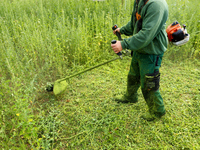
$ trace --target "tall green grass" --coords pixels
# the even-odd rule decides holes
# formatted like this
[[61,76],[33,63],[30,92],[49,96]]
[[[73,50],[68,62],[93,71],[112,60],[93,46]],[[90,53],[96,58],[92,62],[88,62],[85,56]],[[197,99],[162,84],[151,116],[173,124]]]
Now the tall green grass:
[[[101,3],[83,0],[74,1],[68,0],[60,0],[56,1],[52,0],[3,0],[0,4],[0,62],[1,66],[0,71],[0,80],[1,86],[0,91],[1,107],[1,141],[8,146],[17,146],[21,147],[29,145],[35,146],[40,145],[45,145],[42,140],[42,132],[48,132],[44,124],[48,124],[50,118],[46,117],[47,121],[42,122],[43,120],[42,116],[36,119],[32,108],[36,101],[36,96],[39,91],[44,92],[45,88],[47,82],[52,82],[59,78],[72,73],[72,70],[78,70],[84,67],[88,67],[94,64],[107,59],[111,57],[110,42],[113,38],[111,27],[117,22],[122,13],[120,10],[127,12],[131,11],[132,6],[126,9],[120,4],[120,1],[109,1]],[[45,131],[40,131],[41,129]]]
[[[70,68],[79,65],[84,65],[88,66],[103,59],[108,58],[112,53],[109,42],[114,38],[111,29],[111,28],[116,22],[120,27],[129,21],[132,10],[133,1],[126,0],[126,6],[121,4],[121,0],[115,1],[110,0],[103,2],[97,2],[82,0],[74,2],[67,0],[50,1],[44,0],[29,0],[25,1],[21,0],[12,0],[14,1],[3,0],[0,5],[1,9],[0,16],[1,26],[0,24],[1,42],[1,62],[3,63],[4,69],[8,72],[7,76],[17,76],[17,72],[20,74],[29,73],[33,70],[37,72],[42,70],[46,72],[45,74],[50,76],[52,70],[56,70],[58,74],[62,76],[66,74],[66,68]],[[189,33],[191,37],[190,41],[187,45],[180,47],[168,47],[174,56],[176,53],[187,56],[185,57],[199,58],[199,34],[200,27],[198,5],[199,1],[183,1],[177,0],[173,1],[167,0],[169,7],[169,17],[167,25],[177,20],[182,24],[186,24]],[[76,5],[77,2],[80,5]]]
[[[122,6],[122,0],[108,0],[101,2],[95,2],[91,0],[27,0],[2,0],[0,4],[0,75],[0,121],[0,135],[1,147],[7,149],[35,149],[52,149],[58,147],[63,147],[62,142],[58,142],[58,139],[62,139],[65,134],[73,135],[80,130],[73,127],[73,131],[58,131],[63,126],[67,126],[68,120],[70,125],[84,123],[73,118],[69,112],[74,110],[79,112],[76,108],[70,107],[66,109],[60,107],[61,104],[55,104],[55,100],[64,101],[70,101],[66,98],[60,97],[56,98],[52,95],[47,95],[44,91],[47,82],[52,82],[59,78],[108,59],[115,56],[110,47],[110,41],[117,38],[113,35],[111,27],[116,23],[120,27],[126,24],[130,19],[133,6],[133,0],[125,0]],[[191,38],[188,44],[181,47],[170,46],[165,56],[169,59],[178,60],[180,57],[186,59],[190,58],[195,59],[200,59],[200,24],[198,7],[199,1],[195,0],[191,1],[187,0],[182,1],[178,0],[167,0],[170,12],[167,24],[177,20],[182,24],[185,23]],[[77,100],[74,105],[79,102],[78,97],[79,96],[77,89],[71,88],[68,96],[73,97]],[[86,139],[95,131],[84,131],[82,133],[88,133]],[[86,97],[91,94],[87,91],[82,94]],[[114,75],[116,67],[109,71]],[[94,122],[93,127],[97,128],[98,124]],[[53,106],[59,105],[60,110]],[[67,114],[70,118],[63,119]],[[91,90],[96,88],[91,86]],[[85,128],[88,130],[89,126]]]

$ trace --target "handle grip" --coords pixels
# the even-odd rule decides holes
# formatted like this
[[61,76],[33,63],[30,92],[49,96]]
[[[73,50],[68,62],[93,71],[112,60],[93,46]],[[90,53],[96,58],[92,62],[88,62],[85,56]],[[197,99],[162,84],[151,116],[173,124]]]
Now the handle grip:
[[[118,41],[115,40],[112,40],[111,43],[114,44]],[[120,52],[116,54],[119,56],[122,56],[122,53]]]
[[[116,34],[118,38],[118,40],[122,41],[121,34],[118,32],[116,32]],[[112,30],[116,30],[118,27],[119,26],[115,25],[112,27]]]

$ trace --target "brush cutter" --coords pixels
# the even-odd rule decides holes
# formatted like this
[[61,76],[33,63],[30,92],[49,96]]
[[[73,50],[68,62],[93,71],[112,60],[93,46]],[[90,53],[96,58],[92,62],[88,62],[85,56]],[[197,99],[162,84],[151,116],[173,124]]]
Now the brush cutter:
[[[46,90],[49,92],[53,91],[54,94],[57,95],[63,92],[64,92],[67,87],[68,83],[67,85],[67,80],[73,77],[81,74],[96,68],[111,62],[118,59],[122,59],[123,54],[125,56],[126,56],[130,54],[131,53],[127,50],[125,50],[125,51],[117,53],[117,55],[120,57],[117,57],[108,61],[105,62],[92,67],[86,69],[82,71],[77,73],[70,76],[68,76],[64,78],[57,80],[56,80],[54,84],[51,84],[46,87]],[[122,40],[121,36],[117,31],[117,36],[119,40]],[[112,29],[115,30],[117,27],[117,25],[114,25]],[[116,43],[116,40],[112,40],[111,43],[114,44]]]

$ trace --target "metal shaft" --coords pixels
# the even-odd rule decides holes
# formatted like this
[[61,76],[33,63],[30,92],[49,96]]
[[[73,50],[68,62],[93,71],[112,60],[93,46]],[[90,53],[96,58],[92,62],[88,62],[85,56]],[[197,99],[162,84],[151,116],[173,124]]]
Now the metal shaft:
[[97,65],[86,69],[82,71],[77,73],[70,76],[68,76],[59,80],[56,81],[59,82],[60,82],[68,79],[81,74],[96,68],[106,64],[120,58],[121,57],[118,57],[110,60]]

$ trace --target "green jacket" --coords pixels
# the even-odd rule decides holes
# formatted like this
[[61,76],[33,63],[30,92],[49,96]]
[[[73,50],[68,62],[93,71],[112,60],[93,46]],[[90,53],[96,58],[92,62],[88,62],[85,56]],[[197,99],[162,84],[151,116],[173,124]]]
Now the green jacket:
[[[121,28],[120,29],[120,33],[131,37],[124,39],[121,43],[123,49],[129,49],[133,51],[136,51],[140,53],[149,54],[153,54],[158,55],[163,53],[166,51],[168,43],[167,33],[166,32],[165,27],[168,16],[168,6],[165,0],[149,0],[144,6],[144,4],[143,0],[140,0],[138,7],[138,12],[143,20],[142,24],[142,28],[137,34],[137,25],[138,21],[135,22],[136,0],[134,3],[134,7],[131,19],[131,21],[127,22],[129,23]],[[143,6],[142,10],[141,11],[141,6]]]

